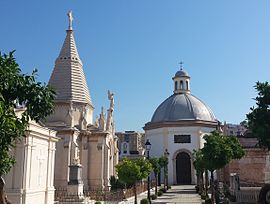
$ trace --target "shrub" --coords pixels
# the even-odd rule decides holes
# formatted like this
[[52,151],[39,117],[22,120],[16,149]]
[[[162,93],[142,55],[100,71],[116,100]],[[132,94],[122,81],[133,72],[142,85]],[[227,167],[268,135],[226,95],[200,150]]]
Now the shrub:
[[151,199],[153,200],[157,199],[157,195],[156,194],[152,194],[154,195],[151,195]]
[[211,199],[210,198],[206,198],[205,200],[205,204],[211,204]]
[[158,196],[162,196],[163,195],[163,191],[158,190],[160,191],[158,191]]
[[201,199],[206,200],[208,197],[208,193],[207,195],[205,191],[201,192],[200,196],[201,194]]
[[205,194],[201,194],[201,199],[205,200],[206,199],[206,195]]
[[199,193],[200,189],[198,185],[196,185],[195,188],[196,192],[200,194],[200,191]]
[[111,190],[114,191],[112,190],[124,189],[125,188],[125,184],[114,176],[111,176],[110,179]]
[[96,201],[95,204],[101,204],[101,201]]
[[149,200],[146,198],[145,198],[141,200],[140,203],[141,204],[150,204]]
[[236,202],[236,196],[234,195],[229,195],[229,197],[228,197],[231,202]]
[[225,197],[229,198],[228,197],[232,194],[230,194],[230,190],[228,185],[224,184],[223,187],[224,185],[224,193]]
[[163,192],[161,193],[165,193],[166,191],[166,189],[165,188],[162,188],[158,190]]

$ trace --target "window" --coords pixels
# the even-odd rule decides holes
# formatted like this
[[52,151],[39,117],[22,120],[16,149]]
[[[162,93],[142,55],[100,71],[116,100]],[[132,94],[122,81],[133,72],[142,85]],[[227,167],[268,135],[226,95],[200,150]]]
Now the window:
[[174,135],[174,143],[191,143],[191,139],[190,135]]
[[123,144],[123,153],[126,154],[127,154],[128,145],[125,141]]
[[129,142],[129,135],[126,134],[124,137],[124,141],[127,142]]
[[186,83],[186,90],[189,90],[189,85],[187,80]]
[[183,81],[181,79],[180,84],[180,89],[183,90]]
[[177,81],[175,81],[175,90],[177,90],[177,85],[178,85]]

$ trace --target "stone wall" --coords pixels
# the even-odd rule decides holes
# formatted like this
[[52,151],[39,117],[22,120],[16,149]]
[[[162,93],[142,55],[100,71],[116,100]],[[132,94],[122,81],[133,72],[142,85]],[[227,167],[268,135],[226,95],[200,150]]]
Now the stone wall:
[[218,171],[218,175],[219,179],[228,183],[229,183],[229,177],[231,173],[236,173],[239,175],[241,186],[244,186],[259,185],[263,183],[269,183],[270,181],[270,168],[269,155],[269,151],[258,148],[245,148],[245,155],[242,159],[238,160],[234,160],[232,161],[222,169]]

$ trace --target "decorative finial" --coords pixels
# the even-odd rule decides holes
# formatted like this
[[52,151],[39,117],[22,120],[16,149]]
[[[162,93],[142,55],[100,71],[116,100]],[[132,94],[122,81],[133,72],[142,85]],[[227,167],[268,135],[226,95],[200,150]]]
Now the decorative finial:
[[101,115],[104,116],[104,107],[102,105],[101,110]]
[[182,61],[181,61],[177,64],[180,64],[180,70],[183,70],[183,66],[184,62]]
[[72,11],[70,10],[67,15],[68,15],[69,23],[69,25],[68,30],[72,30],[72,22],[73,20]]

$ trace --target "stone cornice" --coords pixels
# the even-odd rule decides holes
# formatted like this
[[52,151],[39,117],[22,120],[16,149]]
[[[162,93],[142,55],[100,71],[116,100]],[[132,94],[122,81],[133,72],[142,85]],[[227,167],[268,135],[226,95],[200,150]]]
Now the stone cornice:
[[54,130],[50,129],[46,127],[43,127],[38,124],[36,124],[32,122],[31,121],[26,131],[28,136],[33,136],[41,138],[41,139],[50,140],[57,142],[60,138],[59,138],[55,135],[58,133]]
[[145,124],[146,125],[142,128],[145,130],[148,130],[161,128],[166,127],[183,127],[200,126],[213,128],[217,128],[218,124],[218,121],[213,121],[195,120],[180,120],[178,121],[166,121],[153,123],[149,122]]
[[67,127],[66,128],[60,127],[59,128],[57,127],[53,129],[56,130],[58,134],[58,135],[65,134],[72,134],[76,133],[78,134],[81,132],[79,130],[75,128],[71,128]]
[[74,106],[83,106],[81,105],[86,106],[84,105],[91,107],[93,110],[94,108],[94,106],[93,105],[88,103],[80,102],[69,100],[70,101],[64,100],[59,100],[55,99],[54,102],[55,100],[55,105],[62,106],[60,105],[65,106],[70,106],[70,103],[71,101]]
[[101,137],[99,136],[103,137],[107,137],[109,134],[109,132],[105,131],[99,132],[101,131],[80,131],[80,136],[93,137]]

